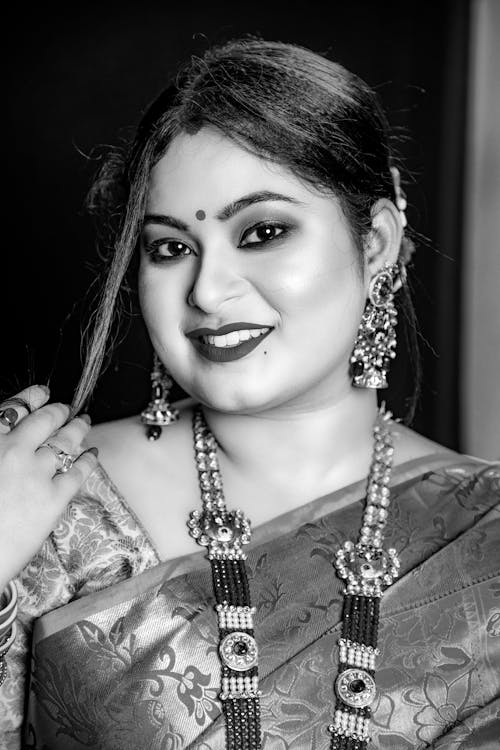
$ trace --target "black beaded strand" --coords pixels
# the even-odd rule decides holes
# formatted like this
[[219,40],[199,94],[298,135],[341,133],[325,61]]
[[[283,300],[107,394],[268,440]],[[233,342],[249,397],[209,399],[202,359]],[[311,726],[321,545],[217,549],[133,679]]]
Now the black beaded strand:
[[[198,543],[208,548],[208,558],[211,564],[214,595],[219,619],[219,650],[221,658],[221,697],[226,724],[226,750],[261,750],[260,706],[258,685],[257,646],[254,639],[253,617],[243,545],[250,541],[250,524],[240,511],[226,511],[216,451],[216,443],[203,418],[202,410],[199,406],[193,414],[193,430],[203,509],[192,512],[188,524],[191,533]],[[367,499],[359,541],[356,545],[349,541],[337,552],[335,564],[340,577],[346,580],[341,628],[339,671],[336,683],[337,695],[334,722],[328,729],[332,733],[330,750],[366,750],[368,741],[368,726],[371,714],[370,704],[375,693],[374,672],[380,599],[383,589],[398,576],[399,563],[395,550],[382,550],[382,542],[389,501],[389,482],[393,451],[391,434],[387,426],[391,415],[382,409],[374,428],[374,445],[373,460],[368,480]]]
[[389,483],[393,454],[392,437],[387,425],[390,416],[383,408],[374,428],[375,448],[367,489],[367,501],[358,543],[347,541],[337,553],[335,563],[339,576],[346,581],[342,618],[341,637],[339,641],[339,671],[335,686],[337,695],[333,723],[328,729],[332,733],[330,750],[366,750],[369,740],[368,729],[371,712],[370,706],[375,696],[375,658],[378,653],[377,642],[380,601],[383,591],[398,576],[399,562],[395,549],[383,550],[382,545],[389,504]]
[[193,428],[196,455],[204,512],[193,511],[189,522],[190,532],[199,544],[208,547],[208,558],[211,564],[213,588],[219,620],[219,650],[221,658],[221,698],[226,730],[226,750],[261,750],[260,706],[258,685],[257,648],[254,638],[253,617],[245,558],[240,546],[250,541],[250,525],[239,511],[227,512],[222,492],[222,485],[215,452],[215,442],[203,420],[200,408],[193,415]]

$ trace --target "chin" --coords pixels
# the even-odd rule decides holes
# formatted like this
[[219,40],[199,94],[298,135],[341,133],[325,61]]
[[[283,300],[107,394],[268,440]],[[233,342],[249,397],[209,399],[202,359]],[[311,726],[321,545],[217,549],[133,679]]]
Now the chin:
[[188,389],[193,398],[209,408],[226,414],[255,414],[275,407],[283,402],[283,390],[276,392],[275,389],[271,389],[268,382],[236,383],[227,381],[223,383],[217,383],[211,387],[206,381],[198,386],[194,384]]

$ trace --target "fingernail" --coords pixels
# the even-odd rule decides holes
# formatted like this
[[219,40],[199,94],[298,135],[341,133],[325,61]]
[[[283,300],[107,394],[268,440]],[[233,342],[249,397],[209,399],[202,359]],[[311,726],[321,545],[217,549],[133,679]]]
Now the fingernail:
[[99,452],[97,447],[91,447],[84,452],[88,453],[92,453],[95,457],[98,457],[98,454]]
[[91,423],[91,419],[89,415],[85,413],[84,414],[80,414],[79,417],[82,420],[87,424],[90,425]]
[[38,387],[46,394],[44,395],[49,395],[50,393],[50,389],[45,385],[39,385]]

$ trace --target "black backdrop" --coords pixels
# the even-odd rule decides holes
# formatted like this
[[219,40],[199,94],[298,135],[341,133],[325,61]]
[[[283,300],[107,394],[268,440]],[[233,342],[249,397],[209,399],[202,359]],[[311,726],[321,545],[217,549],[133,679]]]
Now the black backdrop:
[[[84,197],[96,165],[85,157],[97,144],[116,143],[121,134],[136,123],[142,110],[164,85],[171,70],[188,55],[201,53],[207,45],[249,32],[326,51],[377,88],[400,140],[399,147],[408,168],[409,221],[414,228],[430,239],[431,246],[420,245],[413,276],[424,363],[423,392],[414,427],[450,447],[460,447],[460,417],[457,399],[460,315],[460,248],[469,6],[467,0],[445,0],[429,2],[334,2],[229,4],[144,3],[106,3],[96,7],[67,5],[64,11],[47,8],[20,14],[4,30],[9,69],[6,147],[6,236],[3,248],[1,311],[1,391],[8,394],[31,382],[50,382],[54,399],[70,402],[80,371],[79,331],[88,309],[89,290],[98,269],[92,226],[83,209]],[[89,411],[96,422],[137,412],[148,396],[149,347],[139,318],[132,318],[128,335],[118,347],[97,389]],[[389,400],[397,414],[404,412],[404,399],[411,389],[411,367],[401,355],[391,380],[398,383]]]

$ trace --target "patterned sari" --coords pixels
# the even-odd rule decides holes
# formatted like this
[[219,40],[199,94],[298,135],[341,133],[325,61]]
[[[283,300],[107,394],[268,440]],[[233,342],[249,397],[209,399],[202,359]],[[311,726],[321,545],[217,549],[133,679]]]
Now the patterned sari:
[[[393,470],[392,502],[386,536],[387,546],[395,546],[401,559],[401,575],[382,598],[376,697],[371,728],[374,748],[401,750],[494,748],[500,736],[500,465],[444,454],[408,462]],[[40,750],[222,750],[225,746],[219,694],[218,632],[208,563],[200,552],[167,562],[145,566],[143,571],[100,589],[96,587],[38,618],[34,630],[24,747]],[[254,531],[247,562],[256,613],[264,750],[327,750],[334,699],[333,685],[338,669],[338,644],[342,599],[341,586],[333,567],[334,551],[360,528],[364,485],[359,482],[272,520]]]

